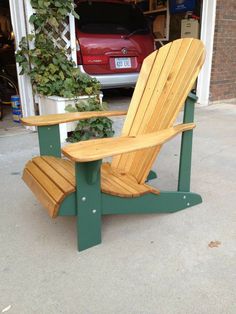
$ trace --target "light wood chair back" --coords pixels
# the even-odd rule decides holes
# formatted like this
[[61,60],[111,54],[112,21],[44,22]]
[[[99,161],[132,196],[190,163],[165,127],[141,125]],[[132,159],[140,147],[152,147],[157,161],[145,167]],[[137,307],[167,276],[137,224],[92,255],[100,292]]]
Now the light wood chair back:
[[[203,42],[197,39],[183,38],[172,42],[162,47],[148,56],[144,61],[140,73],[133,95],[123,129],[122,136],[136,136],[139,134],[145,134],[158,131],[173,126],[178,114],[194,84],[204,61],[205,53]],[[146,149],[132,153],[126,153],[114,157],[112,163],[112,168],[115,168],[122,172],[131,174],[136,178],[139,183],[144,183],[160,150],[161,146]]]

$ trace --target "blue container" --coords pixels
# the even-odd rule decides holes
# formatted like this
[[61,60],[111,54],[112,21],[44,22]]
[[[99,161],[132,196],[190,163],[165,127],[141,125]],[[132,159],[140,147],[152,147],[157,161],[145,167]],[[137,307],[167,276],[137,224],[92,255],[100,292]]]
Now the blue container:
[[17,123],[18,123],[22,122],[20,120],[22,116],[22,113],[21,108],[17,109],[16,108],[12,108],[13,121]]
[[189,11],[193,11],[195,9],[196,1],[197,0],[170,0],[170,12],[173,13],[179,13]]
[[13,95],[15,96],[11,96],[11,102],[12,108],[16,109],[20,109],[21,107],[20,100],[20,96],[18,95]]

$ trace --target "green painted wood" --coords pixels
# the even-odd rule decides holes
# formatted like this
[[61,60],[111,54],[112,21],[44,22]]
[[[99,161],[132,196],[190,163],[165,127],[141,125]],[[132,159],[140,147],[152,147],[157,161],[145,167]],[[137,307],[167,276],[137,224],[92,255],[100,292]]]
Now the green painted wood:
[[157,175],[155,171],[151,170],[149,173],[149,174],[146,181],[147,183],[149,181],[157,178]]
[[73,192],[65,198],[61,204],[58,212],[58,216],[76,216],[77,211],[76,206],[76,194],[77,193]]
[[53,125],[49,126],[39,126],[38,129],[38,137],[39,141],[40,155],[46,155],[50,156],[61,157],[61,147],[60,140],[59,125]]
[[102,160],[97,161],[99,162],[93,162],[87,163],[86,168],[87,173],[86,175],[86,179],[88,184],[92,184],[96,183],[97,179],[98,176],[100,171],[100,167],[102,163]]
[[[194,131],[190,130],[182,133],[181,145],[180,154],[179,173],[178,184],[178,191],[182,191],[189,192],[190,190],[191,169],[192,147],[192,142],[193,132]],[[184,111],[183,123],[190,123],[194,121],[194,107],[197,97],[193,94],[191,94],[187,99],[185,104]]]
[[194,101],[195,102],[196,102],[198,98],[195,93],[191,92],[190,92],[188,96],[188,99],[190,99]]
[[[150,193],[136,198],[123,198],[101,193],[100,178],[100,169],[101,161],[75,164],[76,182],[76,192],[69,195],[62,203],[59,212],[59,216],[70,216],[77,215],[77,224],[78,246],[79,251],[84,250],[97,244],[101,243],[101,215],[114,214],[131,214],[164,213],[170,213],[185,209],[201,203],[202,199],[200,195],[189,192],[190,186],[191,164],[192,142],[192,131],[187,131],[182,134],[179,174],[178,191],[162,191],[160,195]],[[186,123],[193,122],[194,116],[194,105],[196,101],[196,95],[190,94],[186,102],[183,121]],[[150,171],[148,178],[150,180],[157,177],[155,171]],[[48,149],[48,143],[43,143],[42,148],[43,152]],[[44,136],[43,131],[40,136]]]
[[202,202],[201,196],[195,193],[187,192],[188,193],[182,192],[163,191],[158,195],[150,193],[136,198],[124,198],[113,196],[103,193],[102,194],[102,214],[137,214],[160,213],[170,213],[185,209],[198,204]]
[[[100,175],[100,167],[101,161],[92,161],[94,162],[80,163],[75,163],[76,183],[76,193],[77,215],[77,224],[78,246],[79,251],[81,251],[98,244],[101,243],[101,198]],[[90,175],[91,168],[94,173]],[[93,183],[89,178],[93,177]]]
[[[172,192],[162,191],[160,196],[156,195],[150,193],[140,197],[134,198],[125,198],[117,197],[103,193],[102,194],[102,214],[120,214],[143,213],[156,213],[160,212],[165,213],[169,213],[184,209],[198,204],[202,202],[201,196],[197,194],[189,192]],[[58,215],[61,216],[76,216],[76,193],[74,192],[68,196],[62,203]]]

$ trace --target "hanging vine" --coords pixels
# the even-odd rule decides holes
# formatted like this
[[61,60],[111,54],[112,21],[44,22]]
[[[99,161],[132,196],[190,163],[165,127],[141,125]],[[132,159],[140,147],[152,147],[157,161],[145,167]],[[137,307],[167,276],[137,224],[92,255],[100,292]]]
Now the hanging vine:
[[54,1],[36,0],[31,0],[31,4],[32,8],[36,11],[36,14],[32,15],[30,18],[30,22],[35,26],[35,30],[43,31],[48,28],[47,27],[48,24],[55,28],[59,27],[60,23],[64,21],[67,17],[68,13],[72,13],[76,18],[80,18],[79,17],[75,11],[75,5],[73,1],[69,0],[58,0]]
[[69,0],[46,1],[40,0],[31,0],[31,4],[35,12],[30,18],[30,22],[34,27],[35,33],[22,38],[16,56],[16,60],[21,67],[21,74],[26,74],[30,76],[34,90],[36,93],[48,96],[55,95],[70,98],[82,95],[93,95],[99,93],[100,85],[98,81],[83,73],[76,67],[73,61],[69,59],[64,48],[60,48],[55,45],[55,40],[52,33],[68,18],[68,13],[71,12],[78,18],[78,16],[75,11],[73,2]]
[[[55,41],[53,34],[68,17],[68,13],[72,13],[76,18],[80,18],[75,11],[75,5],[73,1],[69,0],[31,0],[31,5],[35,12],[30,18],[30,22],[34,27],[35,33],[22,38],[16,56],[16,60],[21,67],[21,74],[27,74],[31,79],[33,88],[36,93],[47,96],[55,95],[60,97],[73,98],[83,95],[98,95],[100,90],[100,83],[95,79],[86,74],[80,72],[79,68],[75,67],[73,60],[69,59],[65,49],[55,45]],[[112,136],[114,132],[112,129],[112,121],[107,118],[98,119],[90,119],[79,123],[75,131],[69,141],[75,141],[98,137],[105,137]],[[87,106],[77,104],[76,110],[81,111],[85,111],[104,110],[97,97],[92,101],[88,102]]]

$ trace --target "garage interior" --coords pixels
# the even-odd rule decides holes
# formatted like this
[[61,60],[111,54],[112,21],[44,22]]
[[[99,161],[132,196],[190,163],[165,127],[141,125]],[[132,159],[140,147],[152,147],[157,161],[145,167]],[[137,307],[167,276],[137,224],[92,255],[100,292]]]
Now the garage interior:
[[13,117],[11,105],[11,96],[17,95],[19,94],[18,89],[17,74],[15,58],[15,40],[13,31],[11,23],[10,8],[8,0],[1,0],[0,3],[0,130],[4,129],[5,131],[9,128],[19,128],[19,116],[17,122],[16,117]]
[[[155,45],[157,49],[169,42],[182,37],[200,38],[202,7],[202,0],[133,0],[128,2],[134,3],[142,10],[144,15],[148,22],[149,26],[153,33],[155,40]],[[16,66],[14,56],[15,43],[14,40],[14,34],[12,30],[9,0],[0,0],[0,48],[1,58],[0,62],[1,68],[1,73],[10,77],[17,88],[17,77]],[[11,101],[10,97],[19,94],[15,92],[16,87],[9,91],[7,102],[0,94],[0,106],[1,110],[0,123],[0,132],[6,133],[10,130],[17,130],[22,128],[19,122],[20,116],[13,115],[11,105]],[[112,103],[128,106],[132,93],[132,89],[113,89],[111,90],[104,90],[104,101],[108,103],[112,108]],[[2,81],[0,81],[0,92],[4,89]],[[6,30],[6,25],[8,25]]]

